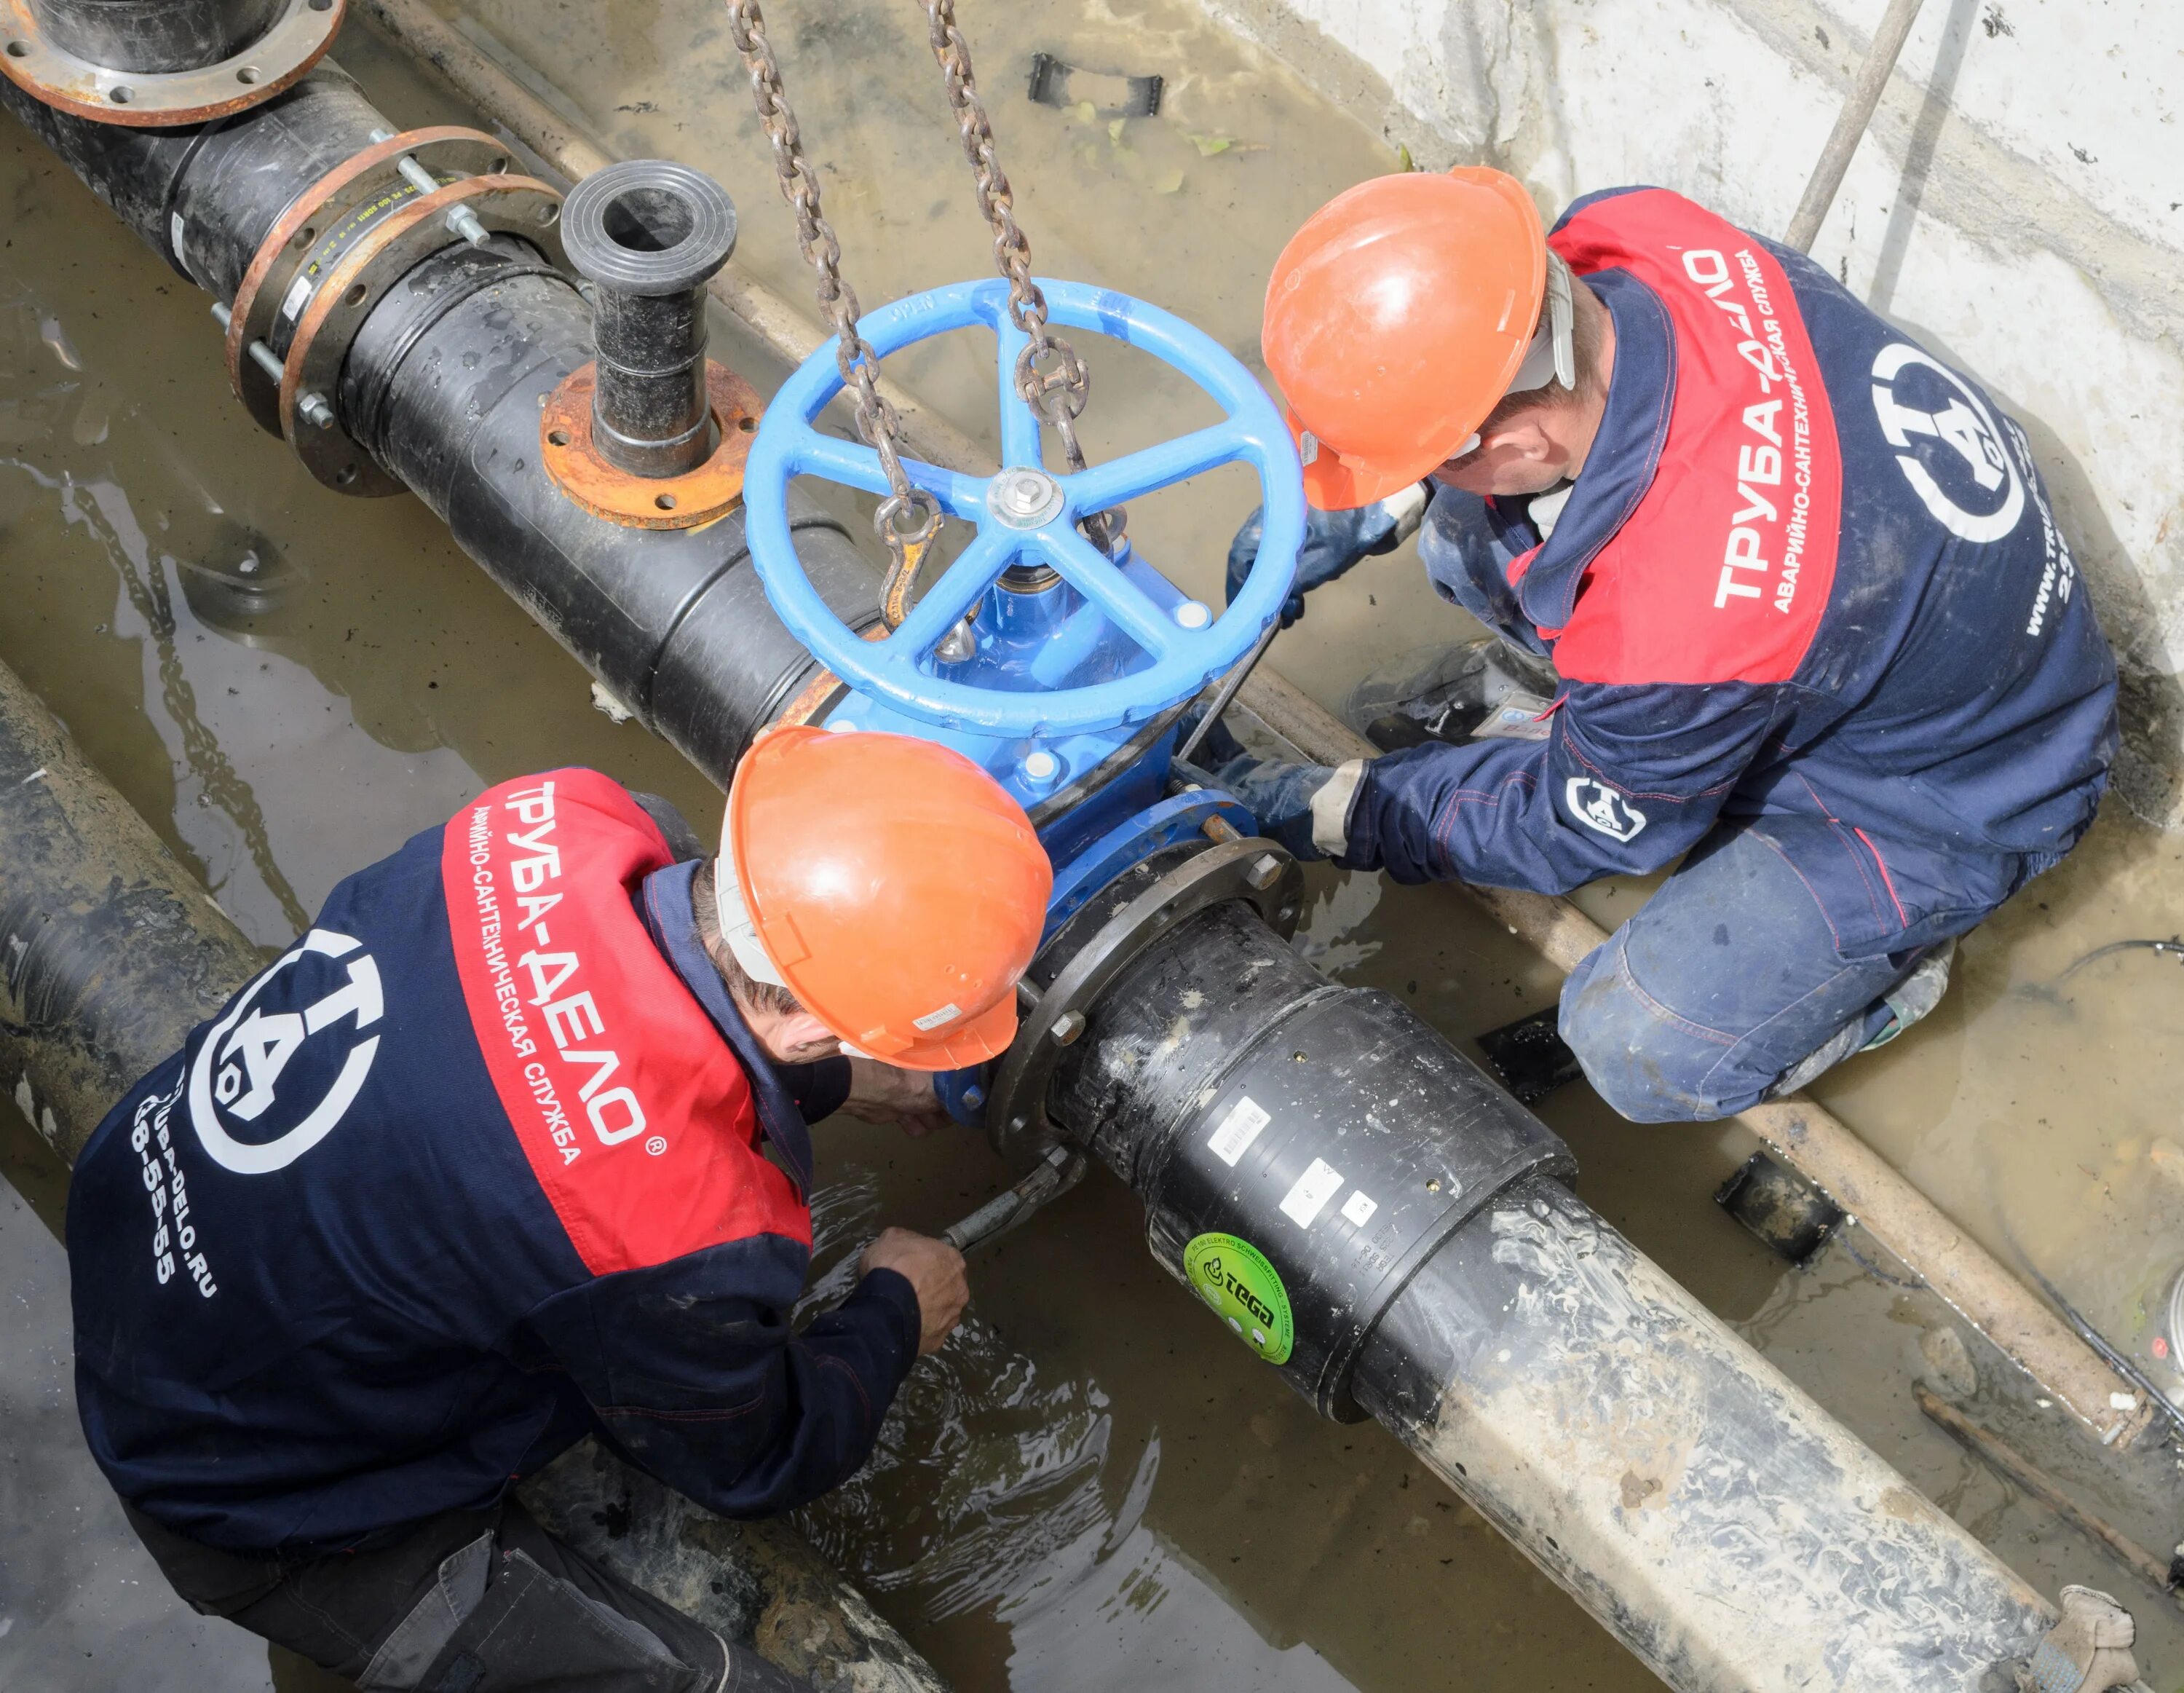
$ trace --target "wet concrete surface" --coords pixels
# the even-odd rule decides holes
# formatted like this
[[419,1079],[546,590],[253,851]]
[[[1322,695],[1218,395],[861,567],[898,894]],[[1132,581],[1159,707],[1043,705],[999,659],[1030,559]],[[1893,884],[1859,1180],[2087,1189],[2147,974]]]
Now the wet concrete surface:
[[[709,818],[718,796],[665,746],[594,712],[581,670],[470,564],[415,501],[343,500],[320,489],[228,395],[207,301],[134,243],[47,154],[0,124],[0,651],[259,942],[281,945],[334,883],[496,779],[560,763],[588,763]],[[1377,1429],[1322,1422],[1150,1262],[1136,1200],[1096,1175],[1041,1221],[977,1259],[972,1321],[912,1379],[869,1470],[808,1516],[811,1529],[961,1688],[1646,1688],[1652,1679],[1497,1535]],[[2148,1341],[2145,1309],[2184,1255],[2173,1168],[2184,1079],[2175,962],[2125,954],[2053,986],[2070,961],[2107,940],[2184,927],[2180,845],[2112,816],[2072,861],[1967,942],[1958,983],[1930,1023],[1819,1091],[1998,1252],[2020,1245],[2124,1346]],[[1379,144],[1175,4],[1041,3],[966,13],[1040,267],[1139,292],[1251,354],[1265,263],[1290,226],[1346,182],[1391,166]],[[1944,1312],[1855,1233],[1809,1273],[1786,1271],[1707,1200],[1752,1143],[1733,1126],[1633,1129],[1574,1087],[1543,1108],[1580,1156],[1585,1197],[1909,1477],[2051,1594],[2065,1579],[2110,1587],[2137,1612],[2154,1686],[2184,1678],[2176,1610],[1926,1427],[1910,1400],[1914,1379],[1958,1372]],[[265,1650],[166,1601],[95,1479],[67,1409],[61,1260],[12,1199],[0,1211],[0,1265],[15,1266],[0,1345],[0,1443],[8,1489],[37,1487],[0,1541],[0,1685],[71,1689],[133,1685],[110,1651],[192,1692],[264,1685]],[[987,255],[914,9],[851,0],[824,8],[777,6],[776,34],[856,283],[868,302],[982,271]],[[744,207],[743,260],[799,300],[807,291],[714,7],[691,0],[593,3],[480,0],[465,15],[515,42],[559,102],[623,153],[660,153],[715,170]],[[1331,974],[1398,993],[1460,1039],[1546,1004],[1557,979],[1453,895],[1318,870],[1301,947]],[[841,1288],[855,1243],[883,1221],[937,1230],[1000,1185],[1001,1168],[971,1135],[916,1142],[844,1121],[823,1129],[818,1297]],[[1407,548],[1323,593],[1273,661],[1331,706],[1379,656],[1470,632],[1429,594]],[[2170,1456],[2103,1466],[1975,1340],[1970,1404],[2159,1554],[2184,1526]],[[1144,502],[1132,533],[1190,590],[1210,596],[1250,489],[1234,476]],[[1020,76],[1034,45],[1100,69],[1169,71],[1163,118],[1125,121],[1030,107]],[[1171,377],[1091,345],[1096,377],[1086,436],[1096,455],[1156,439],[1197,420]],[[990,375],[967,338],[901,371],[975,433],[989,431]],[[340,54],[402,122],[462,120],[359,31]],[[58,1177],[3,1107],[8,1178],[56,1226]],[[220,587],[248,553],[287,584],[270,601]],[[1587,891],[1587,908],[1612,924],[1644,896],[1628,883]],[[716,349],[768,389],[780,375],[722,328]]]

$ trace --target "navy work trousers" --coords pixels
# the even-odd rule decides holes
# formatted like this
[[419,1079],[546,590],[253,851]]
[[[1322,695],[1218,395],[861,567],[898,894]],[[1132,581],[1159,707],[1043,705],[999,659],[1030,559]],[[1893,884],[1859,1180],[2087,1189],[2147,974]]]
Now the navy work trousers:
[[371,1549],[297,1561],[242,1556],[195,1544],[128,1507],[131,1523],[179,1595],[201,1613],[223,1617],[356,1683],[362,1693],[813,1693],[809,1685],[588,1560],[542,1528],[512,1500],[487,1511],[444,1512]]
[[1568,978],[1560,1000],[1559,1030],[1596,1092],[1626,1119],[1648,1122],[1702,1120],[1730,1116],[1761,1101],[1777,1080],[1854,1020],[1863,1020],[1869,1038],[1884,1030],[1892,1014],[1883,999],[1924,957],[1924,948],[1847,962],[1838,957],[1827,918],[1802,879],[1763,833],[1742,823],[1719,827],[1698,846],[1648,902]]

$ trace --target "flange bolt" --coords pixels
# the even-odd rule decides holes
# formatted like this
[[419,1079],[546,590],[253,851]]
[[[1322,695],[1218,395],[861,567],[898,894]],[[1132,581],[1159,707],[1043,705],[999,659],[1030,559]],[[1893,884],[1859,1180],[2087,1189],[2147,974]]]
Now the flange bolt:
[[1087,1025],[1087,1020],[1082,1012],[1072,1009],[1065,1012],[1056,1019],[1051,1028],[1051,1037],[1057,1045],[1067,1046],[1072,1044],[1083,1033]]

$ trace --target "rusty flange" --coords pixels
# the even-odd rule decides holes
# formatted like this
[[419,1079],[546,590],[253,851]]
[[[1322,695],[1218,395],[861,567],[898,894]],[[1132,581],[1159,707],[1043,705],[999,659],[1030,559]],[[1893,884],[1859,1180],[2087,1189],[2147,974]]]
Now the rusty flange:
[[384,213],[362,230],[316,286],[298,321],[285,356],[279,415],[281,433],[318,480],[338,491],[359,495],[393,494],[404,489],[336,419],[326,427],[316,427],[299,413],[299,401],[308,394],[331,395],[358,331],[386,293],[426,257],[460,239],[443,221],[451,210],[465,205],[489,232],[510,234],[538,247],[556,265],[566,262],[558,232],[561,197],[554,187],[530,177],[504,175],[461,178]]
[[233,389],[261,427],[277,436],[282,433],[280,385],[246,353],[253,341],[262,339],[278,354],[322,281],[340,265],[365,231],[419,192],[399,174],[398,161],[409,156],[443,183],[459,176],[500,176],[510,170],[513,160],[508,147],[480,131],[454,126],[412,131],[376,144],[340,164],[292,203],[260,246],[236,295],[227,332],[226,363]]
[[197,70],[162,73],[125,71],[102,67],[58,47],[44,31],[29,0],[0,0],[0,71],[42,103],[94,121],[131,127],[180,126],[208,122],[251,108],[282,92],[301,80],[329,49],[345,15],[347,0],[292,0],[264,36],[241,53]]
[[741,498],[746,462],[763,402],[750,385],[716,361],[707,361],[708,394],[718,441],[710,458],[695,470],[673,478],[649,478],[620,469],[599,455],[593,433],[596,366],[588,363],[567,377],[549,398],[541,421],[541,453],[549,473],[569,499],[599,517],[627,527],[652,529],[691,528],[714,521],[730,511]]

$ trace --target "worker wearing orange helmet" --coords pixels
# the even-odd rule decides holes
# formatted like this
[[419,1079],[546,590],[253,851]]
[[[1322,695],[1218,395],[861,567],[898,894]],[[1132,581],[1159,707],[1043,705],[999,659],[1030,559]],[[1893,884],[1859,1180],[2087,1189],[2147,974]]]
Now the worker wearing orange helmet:
[[[1384,753],[1335,768],[1255,762],[1232,746],[1222,777],[1293,848],[1412,880],[1446,878],[1557,894],[1602,876],[1680,869],[1566,983],[1559,1029],[1598,1092],[1625,1115],[1646,1121],[1723,1116],[1798,1087],[1847,1055],[1890,1039],[1939,999],[1953,941],[2070,848],[2091,822],[2116,745],[2114,666],[2020,427],[1982,393],[1805,258],[1661,188],[1613,190],[1581,198],[1547,232],[1521,184],[1495,170],[1382,177],[1347,191],[1309,220],[1277,259],[1266,299],[1262,349],[1288,404],[1313,517],[1300,560],[1300,595],[1419,529],[1419,556],[1438,592],[1488,626],[1491,638],[1393,658],[1358,685],[1348,715]],[[1255,523],[1239,539],[1231,579],[1256,546]]]
[[788,728],[761,738],[738,768],[719,856],[710,858],[672,810],[579,768],[509,780],[334,890],[309,930],[120,1104],[87,1143],[70,1191],[79,1403],[90,1445],[156,1559],[183,1596],[369,1688],[789,1689],[803,1685],[588,1560],[527,1517],[510,1489],[588,1433],[705,1507],[736,1517],[784,1511],[835,1486],[861,1466],[906,1372],[954,1329],[968,1298],[961,1256],[944,1243],[890,1227],[864,1248],[849,1297],[796,1328],[811,1247],[812,1123],[839,1109],[919,1131],[941,1120],[930,1075],[996,1056],[1015,1033],[1014,988],[1040,936],[1051,870],[1023,811],[976,766],[922,740]]

